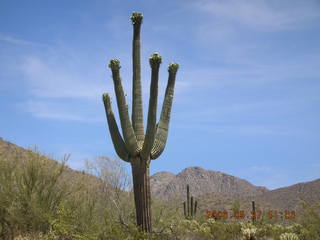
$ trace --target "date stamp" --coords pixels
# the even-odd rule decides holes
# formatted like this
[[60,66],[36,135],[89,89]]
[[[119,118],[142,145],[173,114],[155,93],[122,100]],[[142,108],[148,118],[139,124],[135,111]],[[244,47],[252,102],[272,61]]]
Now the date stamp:
[[207,219],[211,218],[218,219],[261,219],[263,215],[264,216],[270,219],[293,219],[297,216],[295,210],[286,210],[282,211],[278,210],[270,210],[266,211],[258,210],[253,211],[237,210],[228,211],[226,210],[208,210],[206,215],[205,218]]

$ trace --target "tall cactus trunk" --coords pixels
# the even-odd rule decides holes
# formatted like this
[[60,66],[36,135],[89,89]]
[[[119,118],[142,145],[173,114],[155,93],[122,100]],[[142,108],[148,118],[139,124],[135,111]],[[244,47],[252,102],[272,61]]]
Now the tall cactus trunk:
[[149,164],[147,164],[151,159],[142,159],[139,157],[131,160],[132,169],[133,183],[134,195],[136,214],[136,220],[137,224],[143,231],[148,232],[152,232],[151,219],[151,210],[150,206],[151,206],[150,183],[150,171]]

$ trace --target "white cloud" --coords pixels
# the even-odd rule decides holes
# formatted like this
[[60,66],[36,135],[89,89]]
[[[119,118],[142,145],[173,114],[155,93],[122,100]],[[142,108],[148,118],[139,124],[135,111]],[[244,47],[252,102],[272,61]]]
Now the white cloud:
[[69,61],[66,58],[64,63],[59,61],[52,63],[49,58],[47,63],[38,57],[26,57],[21,67],[21,72],[27,79],[30,85],[30,90],[33,96],[39,97],[56,98],[78,98],[95,99],[102,94],[101,84],[99,80],[93,81],[88,77],[90,76],[84,74],[82,70],[77,72],[68,68]]
[[102,118],[103,114],[103,108],[101,102],[101,118],[97,116],[94,116],[94,112],[87,109],[82,109],[83,105],[82,106],[80,102],[78,106],[76,106],[71,104],[67,102],[61,103],[57,103],[53,101],[37,100],[29,100],[29,101],[18,104],[18,108],[25,111],[29,113],[33,116],[37,118],[53,119],[57,120],[70,121],[93,122],[101,122],[106,120]]
[[[263,59],[261,63],[260,59],[250,58],[250,56],[246,56],[245,53],[241,54],[234,52],[232,57],[226,56],[231,62],[225,65],[213,66],[209,68],[200,68],[182,71],[179,76],[183,81],[183,85],[184,90],[192,90],[202,88],[213,88],[217,89],[223,87],[231,87],[239,85],[249,85],[253,86],[257,84],[264,84],[279,81],[284,81],[292,79],[301,79],[302,82],[307,78],[320,78],[320,73],[318,70],[320,66],[320,55],[316,53],[312,55],[307,55],[294,59],[285,59],[285,61],[279,61],[275,60],[272,62]],[[238,63],[242,63],[240,68]]]
[[0,41],[2,41],[10,44],[19,45],[32,45],[35,43],[32,43],[32,42],[17,38],[10,36],[0,34]]
[[237,24],[242,24],[263,31],[268,31],[290,29],[299,27],[303,24],[320,16],[320,7],[318,1],[297,2],[299,1],[284,1],[280,2],[276,1],[259,0],[255,1],[245,0],[229,0],[225,1],[213,0],[204,0],[191,5],[195,8],[201,11],[209,14],[215,19],[219,21],[230,21]]
[[[31,97],[27,104],[29,113],[38,118],[45,118],[65,120],[84,121],[90,120],[85,116],[88,114],[69,114],[77,108],[72,107],[68,102],[75,98],[80,101],[93,102],[99,102],[102,106],[101,96],[103,92],[108,92],[114,100],[113,107],[117,119],[118,114],[116,114],[117,108],[115,97],[114,88],[110,69],[103,69],[104,72],[92,71],[91,75],[87,74],[86,70],[79,68],[72,62],[74,58],[68,58],[65,53],[60,56],[55,56],[59,53],[51,54],[47,53],[47,57],[45,61],[45,56],[32,56],[24,57],[21,66],[18,70],[26,80],[28,87],[26,91],[30,93]],[[121,72],[122,82],[125,93],[127,96],[127,103],[131,109],[132,91],[132,73],[129,61],[124,61],[122,65]],[[143,102],[145,114],[147,114],[150,88],[150,69],[142,69],[142,84]],[[164,76],[160,72],[159,91],[159,98],[163,98],[167,81],[167,71]],[[159,100],[159,112],[163,102]],[[69,105],[69,111],[65,108]],[[64,112],[60,109],[66,109]],[[89,64],[88,68],[93,65]]]

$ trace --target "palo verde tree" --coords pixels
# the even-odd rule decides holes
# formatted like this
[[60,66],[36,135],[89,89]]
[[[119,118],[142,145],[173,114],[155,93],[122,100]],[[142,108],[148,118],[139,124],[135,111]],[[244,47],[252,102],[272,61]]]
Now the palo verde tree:
[[133,101],[131,122],[120,76],[120,62],[116,59],[112,59],[108,65],[111,69],[122,131],[122,136],[120,133],[112,110],[110,98],[107,93],[103,94],[103,99],[110,133],[116,153],[121,159],[130,163],[132,168],[133,183],[137,225],[147,232],[151,232],[151,208],[150,183],[149,179],[150,175],[150,161],[159,157],[163,151],[167,141],[171,109],[172,105],[176,75],[179,65],[175,63],[170,63],[168,69],[169,75],[163,104],[159,122],[156,124],[157,114],[158,80],[160,64],[162,59],[157,53],[152,54],[149,60],[151,68],[151,80],[149,104],[146,134],[144,131],[141,84],[140,43],[140,31],[143,17],[141,13],[132,13],[131,20],[133,27],[132,57],[133,63],[133,82],[132,97]]

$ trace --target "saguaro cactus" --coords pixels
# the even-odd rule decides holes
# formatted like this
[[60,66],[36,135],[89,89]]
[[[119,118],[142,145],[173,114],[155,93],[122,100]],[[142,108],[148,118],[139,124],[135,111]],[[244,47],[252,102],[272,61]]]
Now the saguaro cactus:
[[158,78],[161,61],[161,57],[156,53],[152,54],[149,60],[151,68],[151,80],[149,104],[146,133],[144,134],[142,100],[141,86],[140,45],[140,30],[143,17],[141,13],[133,13],[131,17],[131,21],[133,25],[133,41],[132,45],[133,49],[132,53],[133,67],[133,82],[132,97],[133,101],[132,112],[132,121],[131,123],[120,76],[120,64],[119,60],[114,59],[110,61],[109,66],[111,69],[122,131],[122,137],[120,133],[112,110],[110,98],[107,93],[103,94],[103,100],[110,133],[117,155],[123,160],[131,163],[132,169],[133,183],[137,225],[147,232],[151,232],[151,211],[150,206],[151,200],[149,175],[150,177],[150,161],[159,157],[165,148],[168,134],[169,124],[173,98],[175,81],[176,75],[179,65],[175,63],[171,63],[168,68],[169,76],[163,104],[159,122],[156,125],[157,112]]
[[190,200],[190,194],[189,185],[187,185],[187,202],[184,201],[183,204],[184,210],[184,214],[186,219],[191,219],[195,216],[197,208],[197,201],[194,202],[193,196],[192,195]]
[[256,201],[252,201],[252,223],[255,224],[256,217],[255,202]]

